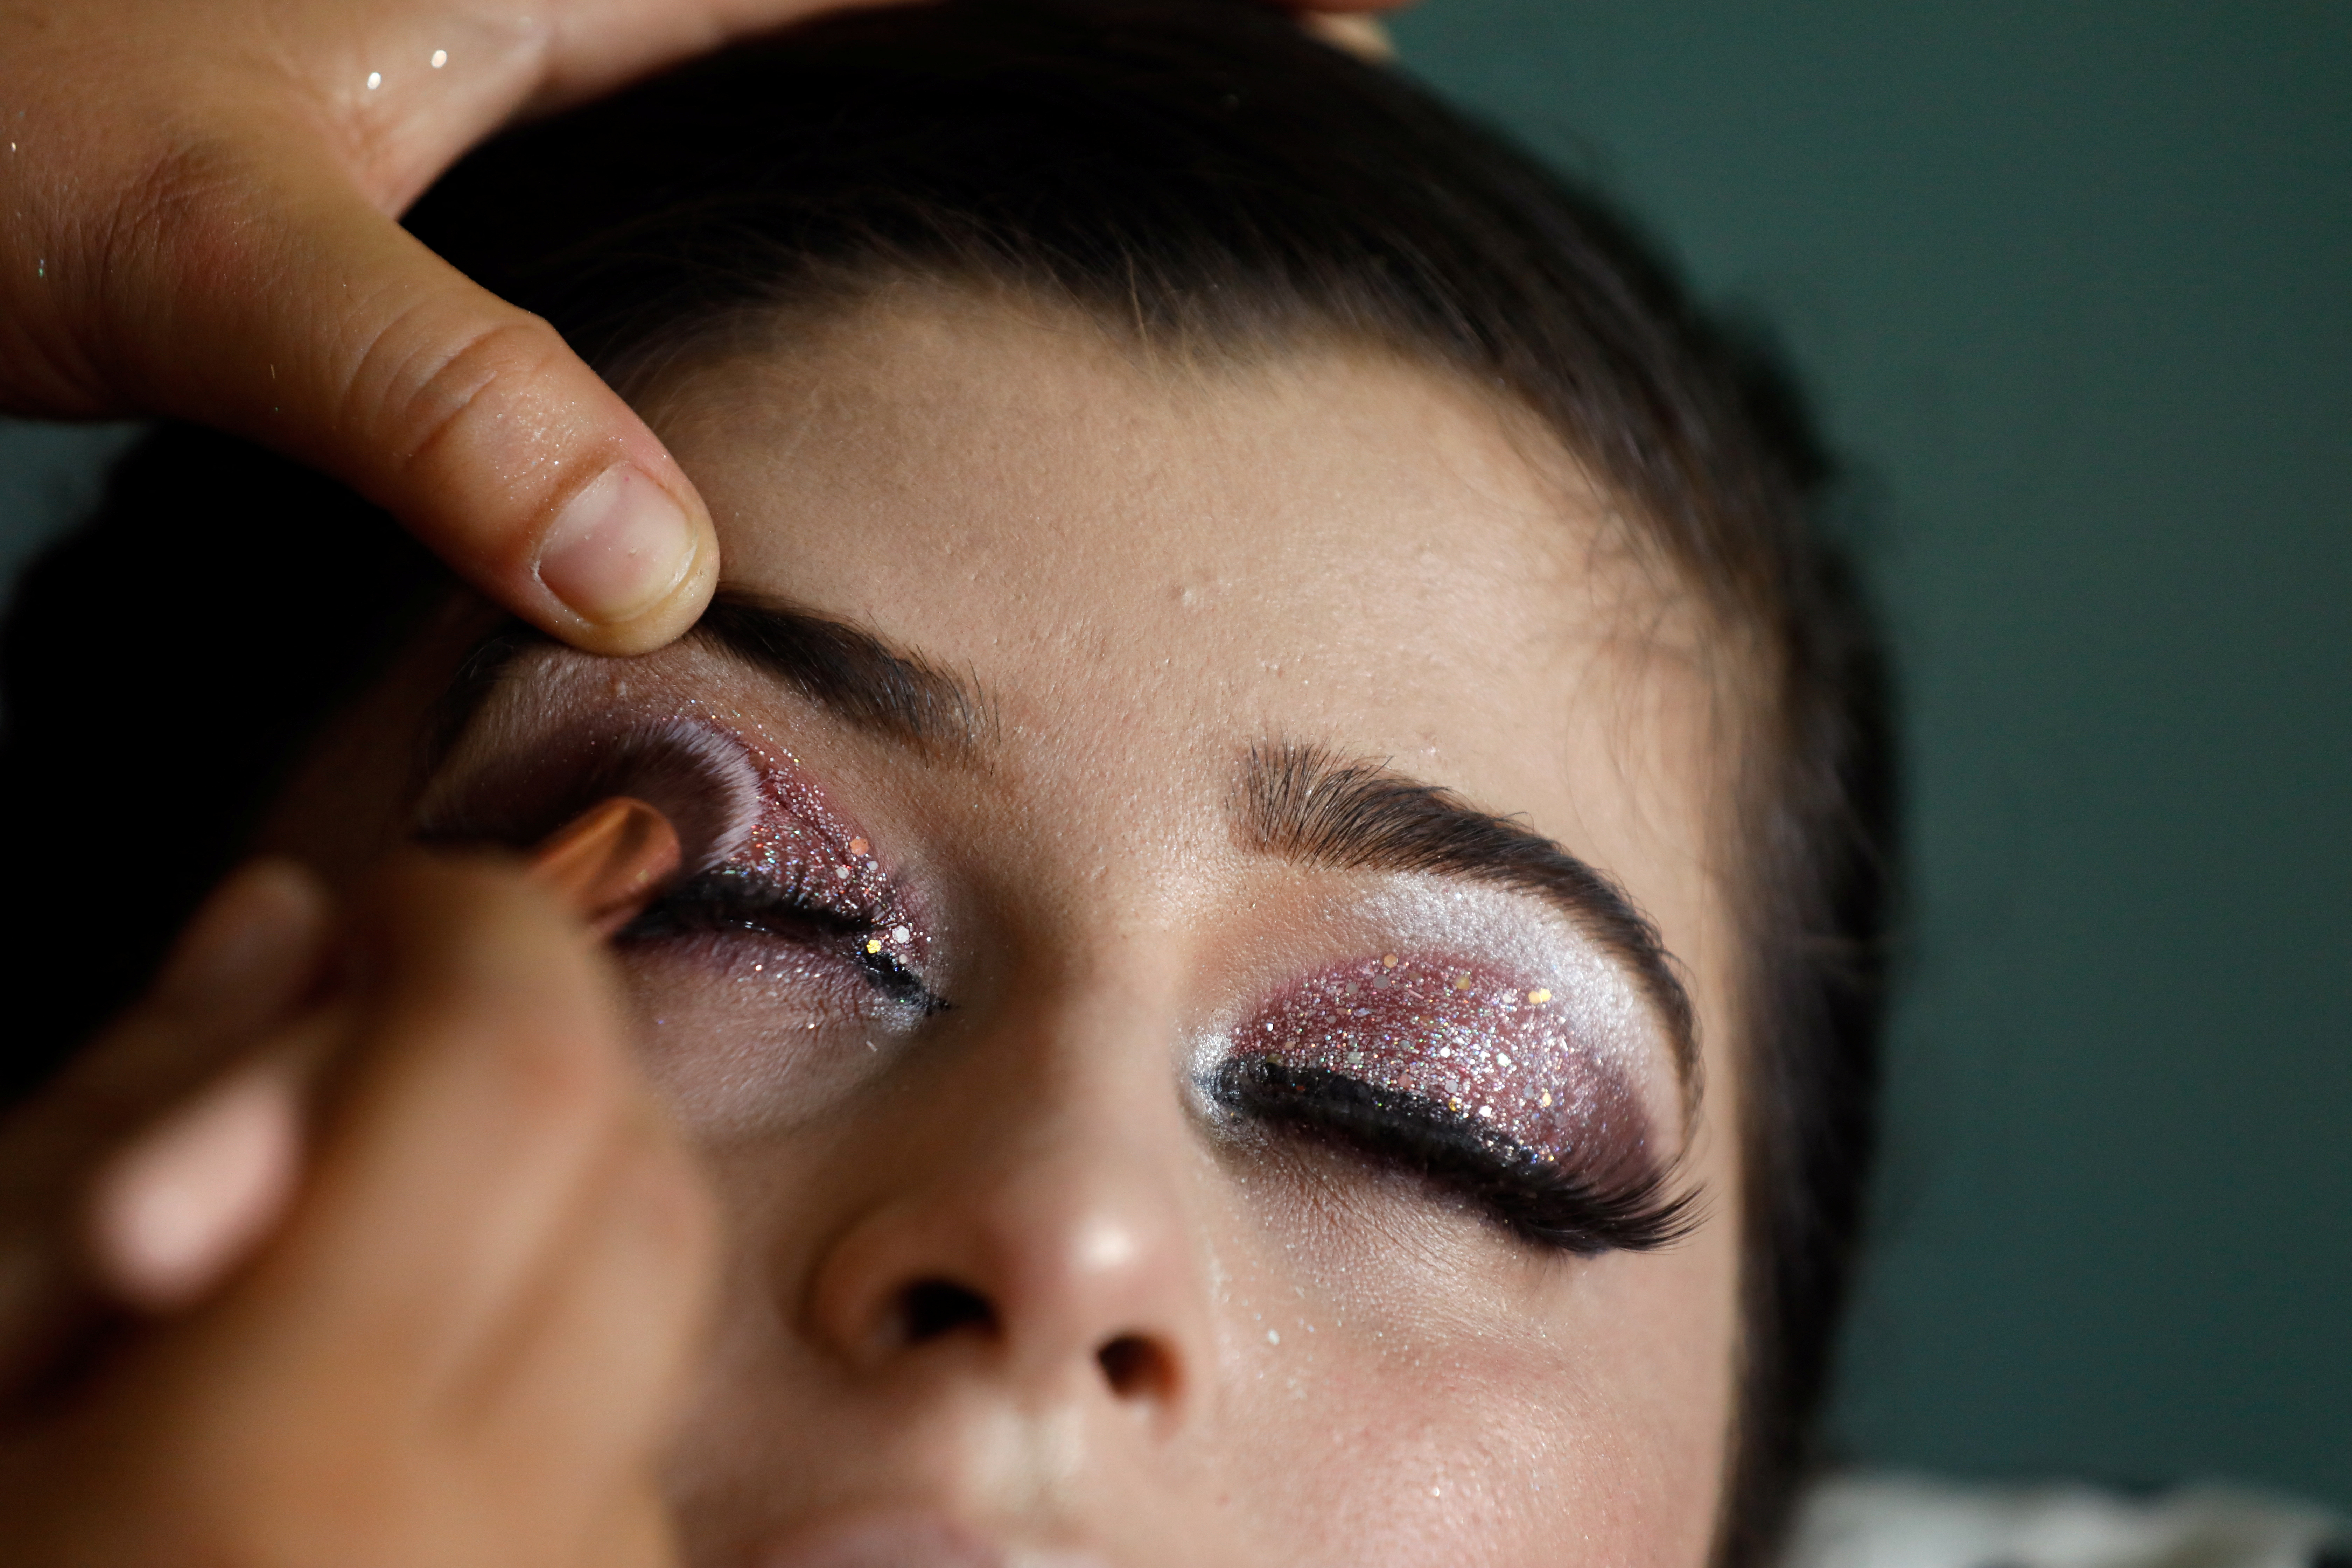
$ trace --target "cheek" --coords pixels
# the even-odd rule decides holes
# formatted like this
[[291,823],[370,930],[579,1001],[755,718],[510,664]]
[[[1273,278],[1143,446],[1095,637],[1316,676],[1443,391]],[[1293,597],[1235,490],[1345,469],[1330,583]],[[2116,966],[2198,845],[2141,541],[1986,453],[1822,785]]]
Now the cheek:
[[1733,1386],[1736,1287],[1721,1219],[1669,1252],[1582,1260],[1549,1257],[1498,1240],[1478,1221],[1418,1218],[1402,1208],[1332,1215],[1327,1227],[1267,1237],[1257,1266],[1236,1268],[1227,1342],[1247,1368],[1233,1384],[1245,1407],[1230,1425],[1234,1485],[1282,1521],[1295,1561],[1372,1562],[1397,1565],[1648,1563],[1694,1568],[1706,1561],[1723,1479]]

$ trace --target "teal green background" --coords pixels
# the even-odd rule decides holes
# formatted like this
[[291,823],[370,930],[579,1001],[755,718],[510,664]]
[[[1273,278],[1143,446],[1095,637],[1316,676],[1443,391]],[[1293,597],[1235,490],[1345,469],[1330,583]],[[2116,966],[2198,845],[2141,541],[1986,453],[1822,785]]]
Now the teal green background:
[[[1559,0],[1430,0],[1398,26],[1408,65],[1627,200],[1713,298],[1773,325],[1858,470],[1859,544],[1895,623],[1908,695],[1919,883],[1891,1084],[1892,1150],[1835,1430],[1854,1458],[1985,1475],[2076,1474],[2147,1482],[2222,1474],[2352,1504],[2352,845],[2346,825],[2352,632],[2352,5],[1570,5]],[[13,556],[84,489],[90,456],[119,437],[0,426],[0,557]]]
[[1895,626],[1908,701],[1918,886],[1891,1080],[1892,1152],[1835,1429],[1855,1457],[1995,1476],[2063,1471],[2144,1482],[2220,1473],[2352,1505],[2352,868],[2346,730],[2352,701],[2352,5],[1577,4],[1556,0],[1430,0],[1396,27],[1409,66],[1626,200],[1712,298],[1776,327],[1860,476],[1861,549]]

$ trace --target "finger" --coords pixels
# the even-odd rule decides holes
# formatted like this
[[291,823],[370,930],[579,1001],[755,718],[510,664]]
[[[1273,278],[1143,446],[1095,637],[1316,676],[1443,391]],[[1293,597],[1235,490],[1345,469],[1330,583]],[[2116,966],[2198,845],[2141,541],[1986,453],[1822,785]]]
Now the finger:
[[190,923],[154,990],[45,1092],[12,1116],[0,1135],[0,1389],[16,1387],[35,1373],[90,1307],[90,1293],[108,1285],[102,1252],[96,1268],[79,1232],[89,1173],[103,1162],[143,1121],[253,1042],[311,984],[323,948],[327,914],[324,890],[300,868],[282,861],[256,863],[229,879]]
[[[697,4],[663,4],[656,0],[583,0],[553,15],[541,87],[531,107],[545,112],[602,94],[635,78],[724,45],[729,41],[820,13],[890,4],[896,0],[705,0]],[[1401,10],[1412,0],[1314,0],[1314,4],[1284,6],[1305,13],[1371,14]]]
[[[152,1311],[181,1310],[199,1300],[272,1229],[292,1197],[300,1164],[306,1099],[335,1047],[332,1037],[349,1014],[347,1008],[320,1009],[299,1027],[249,1053],[250,1060],[182,1104],[105,1160],[90,1186],[87,1232],[95,1275],[119,1300]],[[627,921],[677,864],[677,837],[666,818],[640,802],[617,797],[589,812],[541,846],[523,874],[603,937]]]
[[86,1228],[92,1272],[100,1285],[120,1301],[154,1312],[182,1310],[201,1300],[272,1230],[292,1199],[299,1177],[303,1137],[302,1076],[295,1063],[282,1056],[250,1064],[215,1084],[107,1162],[91,1185]]
[[647,1103],[609,1152],[601,1179],[588,1188],[535,1279],[515,1295],[509,1318],[452,1393],[451,1415],[486,1441],[487,1451],[537,1456],[530,1470],[561,1494],[541,1500],[548,1517],[593,1518],[593,1500],[652,1463],[672,1430],[714,1289],[716,1208],[690,1156],[656,1123],[657,1112]]
[[578,1560],[583,1568],[673,1568],[680,1560],[669,1508],[656,1484],[641,1479],[622,1489],[605,1511],[601,1523]]
[[1308,31],[1339,47],[1372,63],[1384,64],[1396,58],[1397,49],[1387,26],[1370,9],[1356,10],[1336,8],[1309,11],[1300,19]]
[[681,4],[658,0],[574,0],[570,5],[553,8],[540,90],[530,106],[534,110],[548,111],[604,94],[632,79],[724,46],[728,42],[815,15],[898,3],[895,0],[690,0]]
[[418,857],[394,868],[357,902],[353,943],[362,955],[362,978],[351,996],[361,1021],[302,1194],[283,1236],[224,1299],[257,1339],[372,1372],[429,1399],[507,1317],[509,1299],[539,1269],[627,1109],[635,1085],[604,978],[572,921],[553,901],[508,869]]
[[547,324],[469,282],[369,203],[331,159],[281,151],[297,129],[258,122],[243,140],[272,150],[267,159],[219,153],[224,166],[185,176],[202,190],[167,192],[131,230],[148,238],[115,259],[98,313],[152,324],[116,341],[121,358],[100,368],[102,380],[138,389],[145,405],[236,431],[330,471],[391,512],[485,595],[551,634],[597,652],[639,652],[670,640],[698,616],[717,576],[717,542],[700,498],[651,432]]
[[48,1155],[98,1142],[108,1144],[218,1070],[223,1062],[289,1015],[316,982],[325,952],[330,916],[329,894],[314,876],[289,859],[271,858],[251,862],[225,879],[185,927],[148,992],[0,1131],[0,1174],[21,1181],[37,1148]]

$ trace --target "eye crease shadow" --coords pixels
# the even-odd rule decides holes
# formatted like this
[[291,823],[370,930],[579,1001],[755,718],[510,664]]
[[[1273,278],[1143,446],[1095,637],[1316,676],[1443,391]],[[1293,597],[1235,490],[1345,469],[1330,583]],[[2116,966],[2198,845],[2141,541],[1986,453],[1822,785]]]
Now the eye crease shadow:
[[1548,1164],[1576,1163],[1591,1174],[1642,1157],[1647,1140],[1647,1116],[1622,1073],[1575,1037],[1567,1001],[1544,984],[1522,982],[1478,962],[1388,953],[1316,974],[1278,994],[1234,1033],[1231,1056],[1328,1072],[1381,1089],[1415,1095],[1501,1135]]

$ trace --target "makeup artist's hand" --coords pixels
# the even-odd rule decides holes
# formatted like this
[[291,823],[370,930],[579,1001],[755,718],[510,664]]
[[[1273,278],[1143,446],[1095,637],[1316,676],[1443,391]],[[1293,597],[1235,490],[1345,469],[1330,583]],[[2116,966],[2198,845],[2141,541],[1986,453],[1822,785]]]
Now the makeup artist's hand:
[[[37,1568],[95,1564],[335,1563],[355,1568],[538,1564],[650,1568],[671,1561],[653,1472],[675,1394],[688,1369],[713,1268],[713,1211],[694,1166],[636,1076],[605,979],[574,915],[509,869],[416,857],[391,869],[358,899],[351,921],[359,980],[320,1002],[302,1003],[323,922],[317,894],[284,887],[185,946],[157,994],[105,1043],[127,1084],[176,1037],[184,1056],[312,1054],[335,1061],[336,1083],[290,1214],[247,1268],[197,1307],[130,1326],[81,1372],[0,1410],[0,1561]],[[225,1016],[250,1032],[222,1038]]]
[[[472,285],[401,230],[394,218],[464,151],[513,118],[572,103],[740,34],[845,4],[850,0],[0,0],[0,413],[67,420],[156,413],[215,425],[322,468],[393,512],[485,595],[551,634],[597,652],[643,652],[690,626],[717,580],[717,545],[705,507],[658,440],[544,322]],[[1390,0],[1326,0],[1333,11],[1383,10]]]
[[287,860],[262,860],[242,868],[218,888],[184,933],[154,984],[34,1098],[0,1117],[0,1409],[69,1352],[96,1314],[120,1308],[162,1312],[191,1305],[214,1289],[285,1215],[298,1175],[303,1114],[293,1063],[261,1047],[320,986],[331,929],[327,893],[317,879]]

